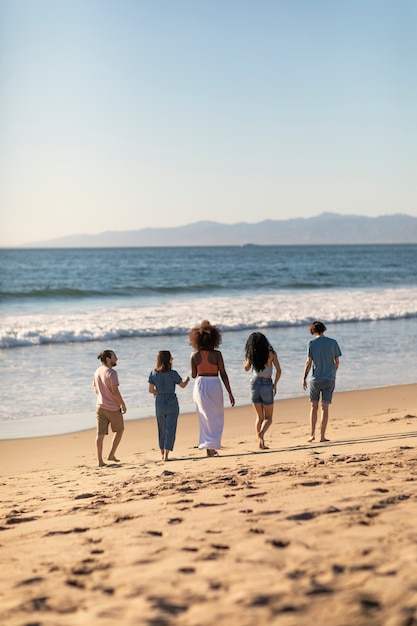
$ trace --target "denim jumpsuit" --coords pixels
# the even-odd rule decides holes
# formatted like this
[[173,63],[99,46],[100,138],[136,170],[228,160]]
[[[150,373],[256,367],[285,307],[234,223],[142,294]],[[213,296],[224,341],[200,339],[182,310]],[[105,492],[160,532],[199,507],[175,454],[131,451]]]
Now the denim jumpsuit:
[[159,446],[161,450],[173,450],[176,435],[177,423],[179,412],[179,406],[177,397],[175,393],[175,385],[182,382],[180,375],[175,370],[171,370],[164,372],[157,372],[153,370],[149,375],[148,382],[154,385],[157,391],[157,395],[155,399],[155,406],[158,429],[158,434]]

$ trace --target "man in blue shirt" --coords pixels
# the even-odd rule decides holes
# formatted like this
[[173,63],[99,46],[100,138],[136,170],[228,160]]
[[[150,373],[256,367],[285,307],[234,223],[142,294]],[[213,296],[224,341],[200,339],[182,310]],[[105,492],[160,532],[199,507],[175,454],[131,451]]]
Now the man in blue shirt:
[[339,366],[339,358],[342,354],[336,340],[324,336],[327,327],[320,321],[314,321],[310,326],[310,331],[314,338],[308,342],[308,354],[305,366],[303,382],[303,389],[307,389],[307,377],[312,367],[312,374],[310,382],[310,395],[311,407],[310,416],[311,434],[307,442],[311,442],[315,440],[315,431],[317,422],[319,401],[321,396],[322,408],[322,414],[320,428],[320,442],[327,442],[325,435],[329,414],[329,410],[335,385],[336,372]]

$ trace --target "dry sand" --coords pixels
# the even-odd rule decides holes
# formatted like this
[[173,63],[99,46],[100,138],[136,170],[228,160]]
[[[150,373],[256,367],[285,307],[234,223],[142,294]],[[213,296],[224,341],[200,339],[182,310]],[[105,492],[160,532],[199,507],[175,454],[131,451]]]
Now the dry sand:
[[[378,389],[336,393],[330,414],[327,443],[307,444],[309,405],[307,399],[277,400],[273,425],[265,438],[270,450],[257,451],[252,407],[227,409],[221,456],[209,459],[195,447],[199,431],[195,415],[181,415],[172,462],[160,462],[155,420],[128,422],[118,453],[123,462],[96,468],[93,430],[62,436],[0,441],[1,510],[0,537],[0,624],[6,626],[146,625],[153,626],[203,626],[215,624],[238,626],[325,624],[335,626],[367,625],[408,626],[417,625],[417,384]],[[110,437],[105,439],[105,450],[109,450]]]

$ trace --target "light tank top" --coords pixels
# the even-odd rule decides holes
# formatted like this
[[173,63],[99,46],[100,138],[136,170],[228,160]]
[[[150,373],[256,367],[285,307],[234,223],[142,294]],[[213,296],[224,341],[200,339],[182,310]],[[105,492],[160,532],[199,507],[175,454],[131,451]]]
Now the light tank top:
[[256,378],[268,378],[272,377],[272,364],[268,366],[267,366],[262,370],[258,372],[254,370],[254,374]]

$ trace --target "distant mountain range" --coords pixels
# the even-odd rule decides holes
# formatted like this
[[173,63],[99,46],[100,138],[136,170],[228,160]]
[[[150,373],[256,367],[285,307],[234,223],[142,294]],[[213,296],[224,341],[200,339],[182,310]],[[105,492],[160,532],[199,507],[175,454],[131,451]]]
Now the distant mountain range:
[[201,221],[184,226],[164,228],[149,228],[127,231],[108,231],[93,235],[87,234],[72,235],[40,242],[27,243],[24,247],[123,247],[178,246],[259,245],[296,245],[319,244],[392,244],[417,243],[417,217],[401,214],[373,217],[327,213],[310,218],[298,218],[283,220],[266,220],[256,223],[245,223],[227,224],[211,221]]

